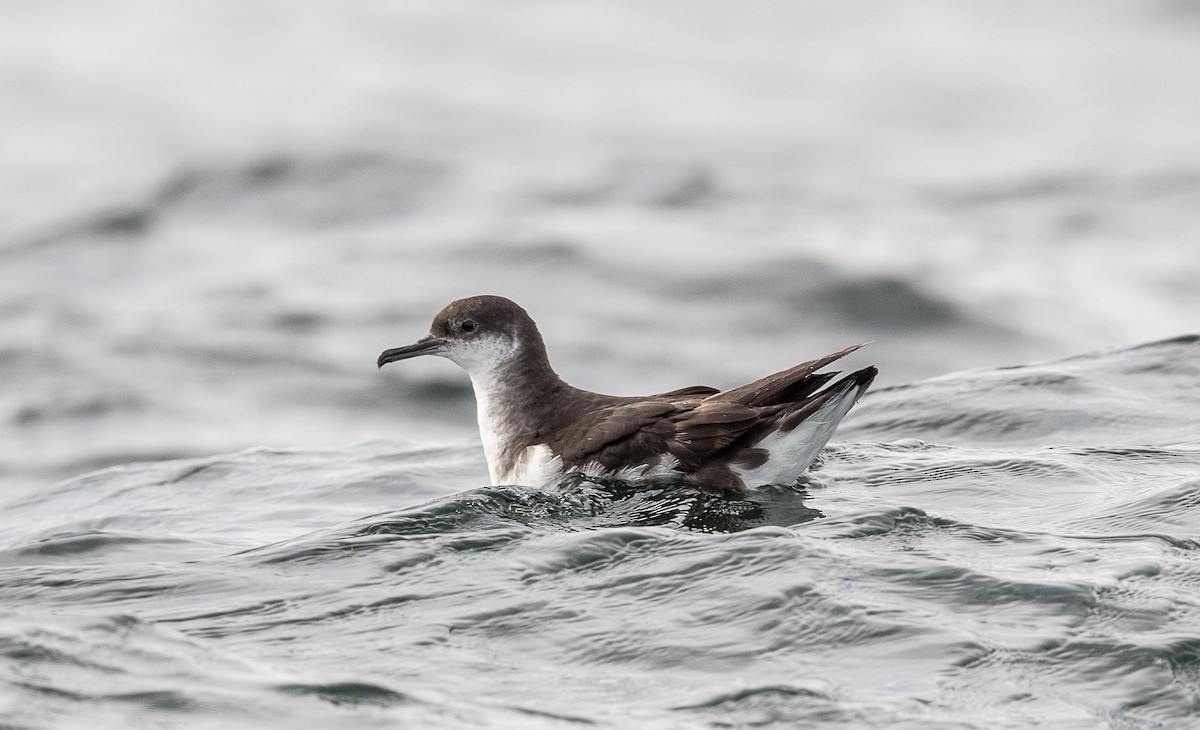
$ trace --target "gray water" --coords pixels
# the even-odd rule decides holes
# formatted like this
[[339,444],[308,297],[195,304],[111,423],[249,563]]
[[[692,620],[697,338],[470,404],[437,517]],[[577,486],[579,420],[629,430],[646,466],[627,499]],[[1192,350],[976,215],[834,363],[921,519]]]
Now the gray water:
[[[9,4],[0,9],[0,709],[1,727],[845,727],[1184,728],[1196,725],[1200,699],[1200,340],[1200,17],[1189,3],[754,3],[209,3],[192,8],[134,2]],[[539,321],[559,373],[579,387],[627,395],[701,383],[727,387],[861,341],[847,368],[878,364],[881,376],[806,477],[734,500],[678,484],[570,480],[549,493],[488,484],[466,376],[440,359],[375,370],[378,352],[419,338],[443,303],[480,292],[513,297]]]
[[818,466],[796,486],[767,488],[736,501],[671,484],[570,483],[553,493],[480,485],[478,447],[386,442],[319,451],[256,449],[233,455],[114,467],[62,483],[7,506],[0,563],[7,718],[11,726],[166,726],[663,727],[1029,727],[1186,727],[1200,713],[1200,422],[1200,339],[1192,337],[1039,366],[982,372],[874,391]]

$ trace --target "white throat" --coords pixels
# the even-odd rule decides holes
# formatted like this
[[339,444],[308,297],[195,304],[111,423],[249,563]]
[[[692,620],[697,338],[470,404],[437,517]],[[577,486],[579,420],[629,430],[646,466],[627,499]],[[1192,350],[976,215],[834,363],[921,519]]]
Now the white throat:
[[505,484],[507,474],[501,474],[499,464],[500,454],[511,437],[511,433],[503,426],[504,422],[498,406],[500,384],[498,374],[494,369],[481,372],[469,372],[477,404],[477,421],[492,484]]
[[500,395],[504,387],[502,373],[519,349],[519,344],[511,337],[494,335],[468,342],[460,341],[450,344],[441,354],[467,371],[471,379],[477,404],[477,420],[492,483],[501,484],[508,475],[500,473],[500,457],[512,434],[504,426],[505,422],[499,410]]

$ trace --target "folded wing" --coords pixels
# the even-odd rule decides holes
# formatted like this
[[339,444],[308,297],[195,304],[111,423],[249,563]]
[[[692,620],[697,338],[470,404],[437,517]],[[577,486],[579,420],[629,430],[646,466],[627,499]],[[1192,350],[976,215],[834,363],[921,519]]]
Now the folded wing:
[[[569,469],[593,463],[614,470],[633,465],[656,465],[668,454],[677,460],[679,470],[718,485],[737,487],[742,483],[729,467],[763,462],[767,454],[755,445],[772,433],[793,431],[800,424],[827,411],[826,405],[843,398],[852,388],[860,395],[876,374],[874,367],[858,371],[821,390],[837,373],[817,373],[819,369],[857,350],[860,345],[807,362],[726,392],[705,386],[692,386],[645,398],[612,398],[606,406],[590,409],[588,419],[557,433],[551,446]],[[828,424],[830,434],[837,423]]]

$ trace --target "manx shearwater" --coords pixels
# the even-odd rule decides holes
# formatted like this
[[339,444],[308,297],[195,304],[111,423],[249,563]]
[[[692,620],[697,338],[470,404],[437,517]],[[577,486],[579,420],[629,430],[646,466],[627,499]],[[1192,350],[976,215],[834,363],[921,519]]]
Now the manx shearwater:
[[874,366],[855,371],[824,388],[838,373],[816,371],[861,347],[853,346],[727,391],[698,385],[644,397],[620,397],[586,391],[568,385],[552,370],[541,334],[526,310],[504,297],[484,295],[453,301],[435,316],[429,334],[412,345],[386,350],[378,357],[377,366],[422,355],[441,355],[467,370],[477,399],[478,421],[492,483],[543,487],[555,483],[563,474],[573,471],[633,479],[676,474],[697,483],[738,491],[765,484],[795,482],[878,373]]

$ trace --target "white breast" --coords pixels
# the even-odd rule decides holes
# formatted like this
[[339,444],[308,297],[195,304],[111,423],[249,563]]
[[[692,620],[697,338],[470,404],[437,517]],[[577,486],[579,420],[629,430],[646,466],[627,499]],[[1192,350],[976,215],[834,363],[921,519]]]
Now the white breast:
[[507,439],[506,434],[499,428],[500,422],[492,416],[492,405],[495,381],[485,375],[484,377],[472,375],[471,377],[477,403],[477,421],[485,455],[488,465],[490,478],[493,484],[504,484],[503,478],[508,475],[499,473],[499,455]]

